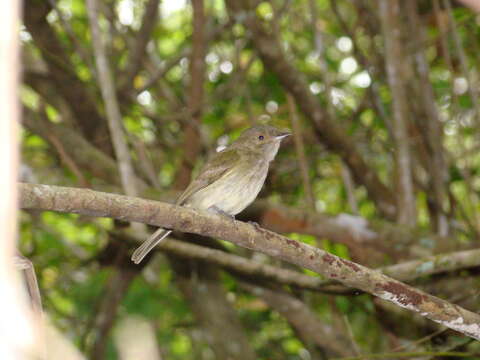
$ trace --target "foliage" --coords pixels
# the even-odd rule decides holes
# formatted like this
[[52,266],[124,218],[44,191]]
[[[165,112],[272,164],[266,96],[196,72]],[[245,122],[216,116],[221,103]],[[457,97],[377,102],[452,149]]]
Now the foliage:
[[[332,238],[328,231],[318,234],[296,228],[287,232],[294,238],[373,267],[436,253],[475,247],[480,232],[479,203],[480,182],[478,76],[478,15],[456,3],[451,10],[442,2],[414,1],[421,28],[411,28],[411,14],[402,3],[400,17],[406,70],[404,78],[408,111],[403,114],[407,128],[416,214],[412,225],[399,224],[399,219],[385,212],[366,184],[347,160],[352,156],[327,144],[323,133],[295,97],[307,162],[307,180],[301,177],[298,151],[293,140],[283,145],[260,195],[274,209],[281,204],[305,213],[316,212],[333,219],[344,212],[366,219],[369,229],[392,236],[370,247]],[[296,94],[277,72],[266,64],[248,21],[240,21],[249,14],[229,8],[220,0],[200,1],[205,12],[205,74],[191,73],[193,7],[183,1],[160,1],[158,14],[138,66],[130,83],[126,73],[148,15],[143,12],[152,0],[100,0],[100,26],[117,89],[124,129],[143,194],[155,193],[159,199],[171,198],[181,168],[194,173],[216,147],[232,141],[243,129],[258,121],[291,128],[293,115],[287,104],[287,93]],[[125,250],[110,248],[120,240],[111,234],[126,227],[112,220],[84,218],[79,216],[29,212],[22,214],[20,251],[35,264],[46,313],[81,351],[92,356],[97,342],[107,342],[106,359],[118,359],[114,337],[116,322],[131,315],[140,315],[154,325],[156,339],[165,359],[212,359],[217,353],[198,314],[199,308],[179,283],[201,286],[205,263],[160,254],[129,282],[113,315],[112,331],[98,334],[99,312],[116,274],[131,270]],[[393,130],[396,98],[386,68],[391,65],[386,55],[386,35],[378,5],[376,1],[276,0],[260,2],[255,8],[255,21],[277,40],[285,58],[298,72],[315,101],[367,164],[369,172],[380,179],[392,195],[383,201],[400,206],[394,198],[400,193],[398,147]],[[93,188],[118,193],[124,190],[103,173],[102,162],[86,147],[94,147],[115,164],[93,53],[85,0],[59,0],[54,10],[48,0],[29,0],[21,33],[25,73],[21,96],[26,118],[22,135],[23,181]],[[225,294],[225,304],[233,308],[245,337],[259,359],[316,359],[326,350],[302,337],[301,332],[269,302],[242,285],[243,281],[287,292],[310,308],[321,323],[348,338],[348,348],[365,353],[391,352],[435,331],[432,325],[411,320],[411,314],[397,312],[369,296],[336,296],[281,286],[223,271],[213,277]],[[439,279],[447,281],[439,296],[477,311],[478,280],[472,292],[456,293],[454,284],[475,276],[475,270],[434,275],[417,284],[437,293],[432,283]],[[420,351],[455,351],[458,345],[450,334],[443,333],[414,347]],[[288,267],[275,260],[221,243],[228,251],[266,263]],[[194,159],[185,159],[184,154],[193,141],[186,136],[188,127],[194,127],[200,147]],[[202,78],[201,110],[192,108],[192,88],[195,76]],[[422,79],[415,63],[423,53],[428,65],[427,79]],[[438,118],[429,113],[428,102],[422,98],[431,89]],[[71,147],[73,133],[87,140],[84,148]],[[478,344],[462,344],[461,351],[478,352]],[[308,185],[313,191],[315,209],[308,209]],[[370,254],[377,246],[381,259]],[[432,127],[439,129],[438,137],[432,133]],[[71,133],[58,130],[63,124]],[[438,219],[446,222],[446,233]],[[180,271],[177,262],[188,268]],[[136,245],[128,242],[128,252]],[[415,239],[405,244],[402,239]]]

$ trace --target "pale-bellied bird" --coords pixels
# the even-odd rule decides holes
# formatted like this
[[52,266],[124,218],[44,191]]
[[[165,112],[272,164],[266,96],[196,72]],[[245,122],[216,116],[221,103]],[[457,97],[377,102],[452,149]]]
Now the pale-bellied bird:
[[[269,164],[275,157],[278,151],[281,140],[290,135],[287,131],[278,129],[272,126],[264,125],[258,125],[245,130],[233,143],[221,151],[214,154],[203,167],[197,176],[180,196],[176,203],[178,205],[211,211],[232,217],[241,212],[254,201],[263,186],[268,172]],[[134,252],[131,259],[137,264],[161,241],[170,234],[172,230],[160,228],[140,246]]]

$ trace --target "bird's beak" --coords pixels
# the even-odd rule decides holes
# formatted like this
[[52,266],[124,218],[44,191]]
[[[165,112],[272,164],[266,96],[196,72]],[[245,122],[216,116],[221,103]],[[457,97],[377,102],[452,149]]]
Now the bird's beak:
[[274,138],[277,140],[281,140],[291,135],[291,133],[286,131],[284,132],[283,132],[279,135]]

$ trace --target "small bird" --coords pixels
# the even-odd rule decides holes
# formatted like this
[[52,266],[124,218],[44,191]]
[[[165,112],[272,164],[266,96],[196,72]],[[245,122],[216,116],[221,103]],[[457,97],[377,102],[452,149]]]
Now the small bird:
[[[210,211],[233,218],[254,201],[263,186],[268,172],[269,164],[276,156],[282,139],[290,135],[288,131],[278,129],[268,125],[258,125],[245,130],[233,143],[224,149],[214,154],[201,170],[197,176],[180,196],[176,202],[177,205]],[[170,234],[172,230],[160,228],[140,246],[135,250],[131,258],[133,262],[137,264],[159,243]]]

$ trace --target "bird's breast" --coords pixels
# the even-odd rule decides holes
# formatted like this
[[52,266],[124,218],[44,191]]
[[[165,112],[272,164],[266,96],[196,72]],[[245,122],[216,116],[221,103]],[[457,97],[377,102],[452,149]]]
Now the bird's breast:
[[255,200],[263,185],[267,175],[269,162],[264,161],[250,164],[242,164],[231,169],[216,181],[192,195],[188,202],[188,206],[203,209],[209,209],[213,207],[231,215],[236,215],[242,211]]

